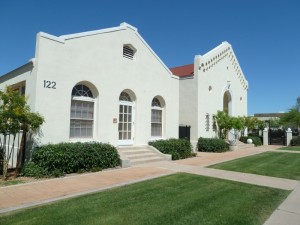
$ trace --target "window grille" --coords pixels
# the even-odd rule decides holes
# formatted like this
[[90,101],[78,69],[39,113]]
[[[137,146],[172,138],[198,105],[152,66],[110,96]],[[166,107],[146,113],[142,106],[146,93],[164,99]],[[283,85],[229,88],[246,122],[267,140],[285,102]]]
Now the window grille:
[[209,114],[206,114],[205,119],[206,132],[207,131],[209,131],[210,122],[209,119]]
[[73,88],[72,92],[72,96],[84,97],[88,97],[93,98],[93,95],[91,91],[87,86],[80,84],[78,85],[77,85]]
[[212,123],[212,129],[214,132],[217,131],[216,117],[214,114],[212,117],[212,121],[213,125]]
[[121,101],[125,101],[132,102],[131,98],[129,94],[125,92],[122,92],[119,97],[120,102]]
[[[77,85],[73,88],[72,93],[72,95],[70,115],[70,138],[92,138],[93,136],[94,113],[94,103],[92,99],[93,97],[91,90],[86,86],[84,85]],[[83,99],[77,100],[76,97],[83,97]]]
[[151,113],[151,136],[154,137],[162,137],[162,124],[163,120],[162,117],[163,113],[160,101],[156,98],[153,98],[151,106],[152,106]]
[[160,107],[161,109],[161,104],[159,100],[156,98],[154,98],[152,102],[152,107]]

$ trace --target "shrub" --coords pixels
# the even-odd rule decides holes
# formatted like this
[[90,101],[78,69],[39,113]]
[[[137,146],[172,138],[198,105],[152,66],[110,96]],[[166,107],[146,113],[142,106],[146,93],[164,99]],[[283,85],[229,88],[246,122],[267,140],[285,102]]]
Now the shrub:
[[257,145],[254,146],[258,146],[262,145],[263,141],[263,136],[259,136],[259,134],[257,133],[251,133],[253,134],[248,134],[248,138],[252,139],[252,140],[254,144],[253,138],[254,136],[254,139],[258,139],[257,138],[260,139],[260,143],[259,140],[255,141],[257,142]]
[[162,140],[152,141],[148,143],[150,145],[154,147],[164,154],[171,154],[172,156],[172,160],[184,159],[185,158],[192,157],[192,147],[189,141],[185,139],[178,139],[173,138],[166,140]]
[[262,142],[261,137],[253,136],[243,136],[245,137],[240,137],[240,141],[244,143],[247,143],[247,139],[252,139],[254,145],[257,146],[261,146],[262,144]]
[[28,162],[23,168],[21,174],[21,176],[36,177],[38,178],[48,176],[48,171],[47,171],[41,167],[36,164],[32,162]]
[[296,137],[298,138],[294,138],[292,139],[290,144],[292,145],[290,146],[300,146],[300,137]]
[[[35,148],[33,152],[32,158],[32,162],[37,167],[35,167],[30,164],[25,166],[30,167],[27,169],[35,170],[39,172],[45,176],[60,176],[67,173],[72,173],[80,171],[98,171],[102,169],[107,168],[115,167],[120,165],[120,159],[116,148],[111,145],[107,144],[97,143],[93,142],[83,143],[77,142],[79,143],[70,143],[50,144]],[[24,170],[24,175],[29,176],[30,173]],[[38,171],[40,167],[42,171]]]
[[225,140],[214,138],[205,138],[199,137],[197,145],[198,151],[205,152],[224,152],[229,150],[229,146],[228,145],[225,141]]

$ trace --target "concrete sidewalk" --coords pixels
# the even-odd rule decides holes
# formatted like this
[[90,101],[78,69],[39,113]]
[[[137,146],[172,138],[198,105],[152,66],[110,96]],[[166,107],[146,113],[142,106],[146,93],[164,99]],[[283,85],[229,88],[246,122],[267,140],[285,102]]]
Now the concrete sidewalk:
[[15,210],[29,207],[55,201],[67,198],[73,197],[117,187],[126,185],[174,173],[176,172],[166,169],[149,167],[147,168],[131,168],[117,169],[100,172],[77,175],[34,182],[23,184],[9,186],[0,188],[0,214],[3,213]]
[[198,153],[198,157],[175,161],[166,161],[150,163],[122,169],[114,169],[100,172],[69,176],[65,177],[33,182],[29,183],[9,186],[0,188],[0,213],[8,212],[19,209],[77,196],[126,185],[179,172],[183,172],[213,177],[247,183],[294,191],[290,195],[272,215],[264,225],[281,225],[286,224],[293,225],[299,224],[300,218],[300,188],[299,181],[265,176],[213,169],[204,167],[211,165],[239,158],[257,154],[267,151],[271,151],[279,147],[277,146],[262,146],[260,147],[221,153]]

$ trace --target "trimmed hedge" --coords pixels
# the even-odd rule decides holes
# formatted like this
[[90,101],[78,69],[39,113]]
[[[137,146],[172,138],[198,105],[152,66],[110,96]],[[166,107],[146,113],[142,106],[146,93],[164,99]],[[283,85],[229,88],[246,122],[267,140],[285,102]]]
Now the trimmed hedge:
[[229,146],[228,145],[225,141],[225,140],[220,139],[216,138],[205,138],[199,137],[197,145],[198,151],[205,152],[224,152],[229,150]]
[[50,176],[57,177],[64,175],[64,173],[57,171],[59,170],[51,171],[51,172],[41,167],[33,162],[30,162],[26,163],[22,170],[21,176],[34,177],[38,177],[36,178],[46,177]]
[[192,151],[192,146],[190,142],[188,140],[184,139],[178,139],[173,138],[166,140],[162,140],[150,141],[148,144],[154,147],[164,154],[171,154],[172,156],[172,160],[176,160],[181,159],[188,158],[193,156]]
[[244,143],[247,143],[247,139],[252,139],[254,145],[256,146],[260,146],[262,145],[262,141],[260,137],[254,136],[243,136],[245,137],[240,137],[240,141]]
[[292,139],[290,144],[292,145],[290,146],[300,146],[300,137],[296,137],[298,138],[294,138]]
[[70,143],[50,144],[41,146],[34,149],[32,157],[32,162],[28,163],[23,170],[23,175],[28,176],[33,176],[37,177],[46,176],[60,176],[65,174],[86,171],[95,171],[107,168],[111,168],[120,165],[120,158],[116,148],[109,144],[98,143],[94,142],[90,142],[82,143],[79,142],[75,143]]

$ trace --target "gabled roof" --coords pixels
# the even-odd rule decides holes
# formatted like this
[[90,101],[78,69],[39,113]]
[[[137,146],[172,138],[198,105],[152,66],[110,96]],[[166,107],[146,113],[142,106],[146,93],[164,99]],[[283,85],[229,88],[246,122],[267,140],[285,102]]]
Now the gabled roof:
[[149,50],[153,55],[165,69],[172,77],[172,74],[170,70],[158,56],[141,36],[138,32],[138,29],[124,22],[122,23],[121,23],[119,27],[115,27],[98,30],[85,32],[72,34],[64,35],[58,37],[53,35],[48,34],[43,32],[39,32],[38,35],[45,38],[58,42],[62,44],[65,44],[68,40],[78,38],[82,38],[88,36],[97,35],[114,32],[125,30],[132,30],[136,35]]
[[[200,65],[195,71],[196,74],[201,73],[205,73],[208,71],[213,69],[217,64],[223,60],[228,60],[228,64],[232,67],[233,71],[236,75],[244,89],[248,89],[248,82],[245,77],[236,57],[233,50],[231,45],[225,41],[218,46],[203,55],[196,55],[195,58],[196,65]],[[176,67],[170,69],[173,74],[179,78],[191,78],[194,74],[194,64],[185,65]]]
[[182,66],[171,68],[170,69],[171,71],[174,75],[179,77],[190,76],[194,75],[194,64],[190,64]]

